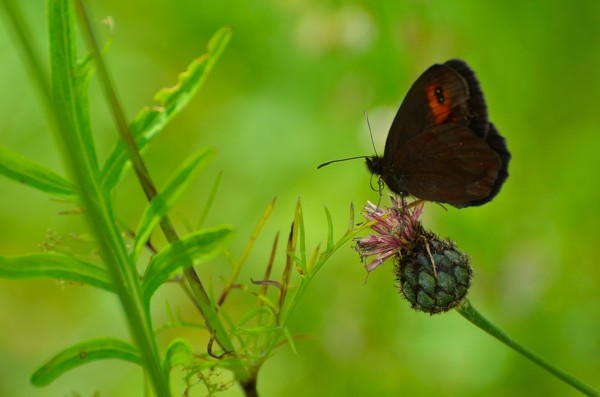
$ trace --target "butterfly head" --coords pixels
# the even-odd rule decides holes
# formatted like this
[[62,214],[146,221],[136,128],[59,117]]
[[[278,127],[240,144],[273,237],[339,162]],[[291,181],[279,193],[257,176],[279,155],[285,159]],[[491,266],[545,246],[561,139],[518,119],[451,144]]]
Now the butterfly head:
[[373,156],[367,157],[365,158],[367,167],[369,171],[373,174],[380,175],[380,177],[383,173],[383,157],[382,157],[375,155]]

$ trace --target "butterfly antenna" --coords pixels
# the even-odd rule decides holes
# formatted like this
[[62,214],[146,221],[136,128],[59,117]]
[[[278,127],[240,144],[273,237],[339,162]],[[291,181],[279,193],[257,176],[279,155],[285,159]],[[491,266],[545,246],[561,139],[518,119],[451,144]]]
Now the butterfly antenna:
[[319,165],[318,165],[317,169],[319,169],[323,167],[333,163],[351,160],[363,158],[367,158],[369,156],[354,156],[356,157],[352,157],[334,160],[323,163]]
[[[333,163],[351,160],[365,158],[365,159],[370,157],[372,156],[366,156],[362,155],[364,156],[358,156],[334,160],[323,163],[317,166],[317,169],[319,169]],[[368,116],[368,113],[365,111],[364,113],[369,131],[369,133],[372,145],[375,153],[375,157],[377,157],[377,152],[375,148],[374,140],[370,123]],[[380,185],[379,192],[381,193],[382,190],[381,186],[382,182],[380,180],[379,185]],[[374,191],[375,189],[374,188],[372,187]]]
[[365,111],[364,113],[366,121],[368,128],[371,141],[372,145],[375,155],[375,157],[378,157],[376,147],[375,149],[375,145],[371,127],[369,117],[368,118],[368,113]]

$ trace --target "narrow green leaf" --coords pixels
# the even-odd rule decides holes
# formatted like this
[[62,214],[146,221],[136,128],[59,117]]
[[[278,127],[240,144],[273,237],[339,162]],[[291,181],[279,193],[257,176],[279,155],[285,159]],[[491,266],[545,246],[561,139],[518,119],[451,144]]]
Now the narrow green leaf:
[[[205,81],[226,47],[231,37],[232,31],[230,27],[224,27],[215,33],[209,42],[206,53],[195,60],[188,66],[187,70],[179,75],[179,81],[175,86],[161,89],[154,97],[160,104],[142,109],[131,124],[132,131],[135,136],[137,146],[140,151],[163,129],[172,118],[182,110]],[[103,168],[103,183],[110,191],[114,188],[128,167],[128,158],[123,143],[119,141],[112,149]]]
[[315,248],[311,256],[307,265],[307,269],[309,273],[312,272],[312,271],[320,256],[320,244],[318,244]]
[[22,279],[49,278],[79,283],[83,283],[109,291],[114,292],[108,272],[104,269],[94,264],[76,258],[72,256],[60,253],[39,253],[12,257],[0,256],[0,277],[11,279]]
[[139,225],[137,229],[134,245],[132,253],[134,261],[149,237],[153,229],[170,210],[176,201],[187,187],[192,179],[201,169],[205,167],[214,156],[216,152],[215,148],[209,147],[201,150],[189,157],[171,177],[162,190],[147,206],[143,214]]
[[141,365],[141,359],[136,348],[130,344],[124,341],[112,338],[100,338],[81,342],[69,347],[56,355],[34,372],[31,378],[31,383],[39,387],[46,386],[66,372],[72,369],[90,362],[103,359],[118,359]]
[[283,329],[284,335],[293,353],[297,356],[299,356],[299,355],[294,339],[289,330],[287,327],[284,327]]
[[163,365],[166,377],[168,380],[171,369],[178,365],[187,366],[192,365],[194,357],[191,346],[186,340],[182,339],[176,339],[171,342],[167,350]]
[[306,244],[303,212],[300,198],[298,198],[296,210],[296,215],[295,217],[297,221],[298,227],[299,244],[298,248],[300,252],[300,259],[301,263],[298,264],[302,267],[303,275],[307,273],[306,263],[307,265]]
[[228,226],[214,227],[216,228],[205,229],[188,235],[164,248],[151,260],[146,271],[142,285],[144,297],[147,304],[149,303],[152,295],[160,285],[170,278],[175,273],[188,267],[204,263],[213,258],[225,249],[226,245],[233,234],[233,229]]
[[77,194],[77,189],[72,183],[50,170],[28,158],[18,153],[0,146],[0,174],[8,178],[32,187],[55,196],[71,199]]
[[352,232],[354,229],[355,231],[355,212],[354,205],[351,201],[349,212],[349,223],[348,227],[347,232]]
[[276,198],[274,198],[269,204],[262,215],[251,234],[250,238],[246,244],[242,253],[238,260],[232,263],[233,267],[230,276],[222,290],[222,292],[217,303],[220,307],[223,304],[229,292],[236,282],[238,276],[250,253],[261,232],[274,209]]
[[332,250],[333,246],[333,223],[332,218],[330,212],[326,206],[325,210],[327,222],[327,231],[328,229],[327,236],[327,240],[326,251]]
[[221,170],[217,176],[209,194],[207,201],[204,206],[197,222],[196,229],[200,229],[202,228],[214,201],[219,187],[223,172]]

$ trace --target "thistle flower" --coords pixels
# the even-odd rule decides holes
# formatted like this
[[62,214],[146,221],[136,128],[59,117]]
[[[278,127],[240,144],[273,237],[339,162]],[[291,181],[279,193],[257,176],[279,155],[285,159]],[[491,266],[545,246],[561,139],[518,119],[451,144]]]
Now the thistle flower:
[[402,248],[406,246],[412,241],[415,230],[420,224],[418,220],[422,212],[424,202],[420,202],[413,206],[409,205],[403,196],[397,198],[391,197],[392,207],[382,208],[370,202],[367,203],[364,209],[364,214],[368,222],[376,222],[370,227],[378,234],[372,234],[366,237],[356,238],[356,249],[364,262],[369,256],[377,256],[373,261],[365,265],[366,272],[371,272],[389,258],[395,255],[399,255]]
[[470,283],[472,272],[468,257],[457,249],[454,243],[448,240],[443,240],[423,228],[419,220],[424,203],[407,203],[404,197],[392,198],[392,207],[382,208],[368,202],[364,209],[364,214],[368,222],[373,222],[371,229],[377,233],[364,237],[355,239],[356,244],[355,248],[363,261],[370,257],[376,257],[369,263],[365,264],[365,268],[369,273],[391,257],[395,259],[394,269],[400,292],[410,303],[413,309],[433,314],[449,310],[459,305],[466,296]]

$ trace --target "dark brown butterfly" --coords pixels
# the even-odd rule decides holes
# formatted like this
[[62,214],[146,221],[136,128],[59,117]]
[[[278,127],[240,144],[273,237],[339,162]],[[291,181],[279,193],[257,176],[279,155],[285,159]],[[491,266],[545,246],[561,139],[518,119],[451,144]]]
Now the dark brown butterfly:
[[474,73],[464,61],[451,60],[443,64],[432,65],[417,79],[408,92],[395,117],[388,135],[383,156],[367,157],[366,162],[369,170],[380,177],[393,192],[402,195],[411,195],[420,199],[449,204],[458,208],[481,205],[490,201],[496,196],[508,176],[508,165],[511,157],[504,139],[489,121],[484,97]]

